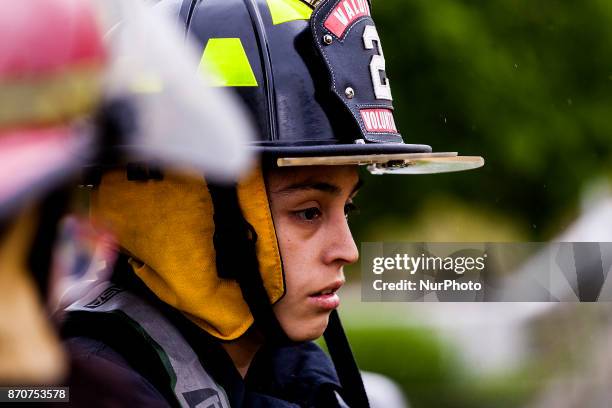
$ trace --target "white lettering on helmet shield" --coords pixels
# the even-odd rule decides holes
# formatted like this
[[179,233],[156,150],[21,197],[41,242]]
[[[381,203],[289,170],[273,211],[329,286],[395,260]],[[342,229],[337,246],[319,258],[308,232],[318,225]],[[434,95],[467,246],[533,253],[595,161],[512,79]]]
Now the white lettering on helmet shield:
[[386,77],[384,80],[381,78],[380,71],[384,72],[386,66],[383,52],[379,36],[377,32],[376,27],[372,25],[365,26],[363,37],[364,45],[366,49],[373,49],[375,41],[376,44],[378,55],[372,56],[370,67],[371,76],[373,83],[375,95],[377,99],[393,100],[389,81]]
[[346,1],[344,3],[344,7],[348,18],[352,20],[355,16],[355,13],[352,8],[350,4]]
[[348,26],[348,19],[345,15],[342,9],[339,8],[338,7],[334,13],[334,14],[340,23],[344,26]]

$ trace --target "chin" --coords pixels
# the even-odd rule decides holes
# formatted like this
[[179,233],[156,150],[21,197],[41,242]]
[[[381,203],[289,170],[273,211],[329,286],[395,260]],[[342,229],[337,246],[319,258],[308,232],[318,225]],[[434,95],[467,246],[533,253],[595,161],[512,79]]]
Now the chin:
[[329,315],[327,312],[325,315],[312,318],[307,321],[300,321],[294,320],[289,325],[281,324],[290,340],[296,342],[303,342],[315,340],[322,336],[328,324],[329,319]]

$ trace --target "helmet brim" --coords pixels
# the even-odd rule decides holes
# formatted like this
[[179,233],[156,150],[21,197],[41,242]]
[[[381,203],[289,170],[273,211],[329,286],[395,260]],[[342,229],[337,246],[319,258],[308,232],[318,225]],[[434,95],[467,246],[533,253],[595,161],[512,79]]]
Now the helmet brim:
[[460,156],[455,152],[432,152],[430,146],[410,144],[392,144],[365,144],[343,145],[274,147],[260,146],[256,148],[262,154],[265,163],[278,167],[355,165],[367,165],[369,171],[373,174],[430,174],[462,171],[474,169],[484,166],[484,158],[477,156]]
[[274,145],[262,145],[254,146],[253,149],[265,158],[292,157],[309,157],[332,156],[348,156],[371,155],[401,154],[412,153],[431,153],[432,149],[429,145],[415,144],[391,143],[365,143],[363,144],[331,144],[307,145],[280,146]]

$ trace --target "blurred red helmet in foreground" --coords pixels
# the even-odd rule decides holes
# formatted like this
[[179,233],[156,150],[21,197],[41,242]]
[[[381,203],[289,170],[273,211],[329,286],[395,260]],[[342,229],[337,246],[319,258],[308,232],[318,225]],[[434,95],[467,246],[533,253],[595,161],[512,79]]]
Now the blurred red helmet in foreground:
[[80,167],[93,149],[93,134],[77,124],[77,119],[93,111],[101,99],[101,73],[106,61],[106,52],[91,2],[79,0],[0,1],[0,102],[0,217],[27,199],[48,189]]

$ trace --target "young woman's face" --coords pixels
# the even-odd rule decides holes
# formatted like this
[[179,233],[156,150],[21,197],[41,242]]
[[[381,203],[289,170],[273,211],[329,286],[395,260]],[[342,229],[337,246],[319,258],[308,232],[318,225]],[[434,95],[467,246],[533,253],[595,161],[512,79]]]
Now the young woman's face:
[[336,292],[344,283],[343,266],[358,261],[358,251],[347,222],[347,214],[353,206],[352,201],[360,183],[356,166],[318,166],[271,170],[267,175],[267,185],[271,209],[282,258],[286,285],[286,294],[273,308],[281,325],[291,340],[296,341],[312,340],[321,336],[327,326],[330,312],[339,305],[339,298]]

